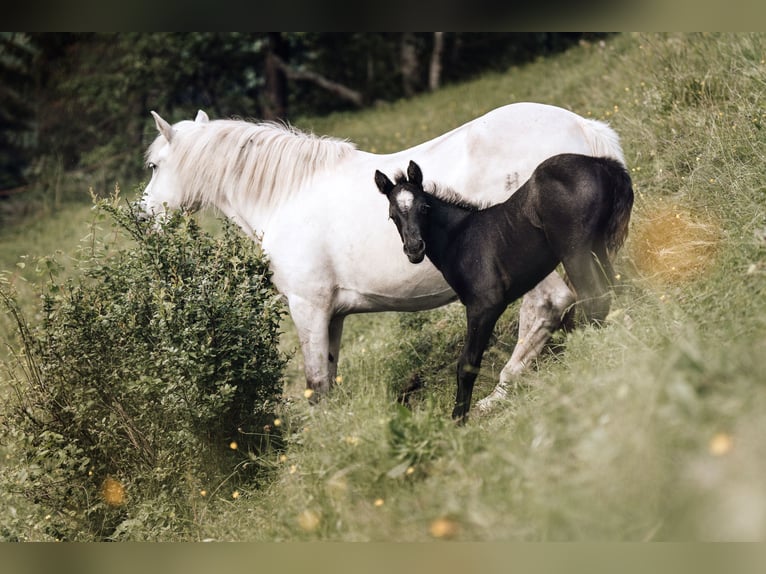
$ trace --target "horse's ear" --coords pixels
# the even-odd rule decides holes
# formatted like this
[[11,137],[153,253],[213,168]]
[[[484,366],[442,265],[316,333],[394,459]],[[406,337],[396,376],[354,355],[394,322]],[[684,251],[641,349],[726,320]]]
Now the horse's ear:
[[208,123],[209,119],[208,115],[204,111],[200,109],[198,111],[194,121],[196,122],[194,123]]
[[157,129],[165,138],[169,143],[172,141],[175,132],[171,125],[157,114],[157,113],[151,110],[151,114],[154,118]]
[[419,166],[412,159],[409,163],[407,171],[408,178],[410,183],[413,183],[419,186],[422,186],[423,176],[422,172]]
[[380,192],[387,196],[390,193],[394,186],[393,182],[384,174],[378,170],[376,170],[375,175],[375,182]]

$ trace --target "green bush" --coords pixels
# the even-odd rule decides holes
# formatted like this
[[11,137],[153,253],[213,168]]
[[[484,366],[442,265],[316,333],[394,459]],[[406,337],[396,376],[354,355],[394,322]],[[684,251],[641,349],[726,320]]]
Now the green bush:
[[[217,237],[204,232],[192,217],[175,214],[158,230],[136,218],[132,210],[101,201],[97,206],[101,219],[110,218],[112,234],[94,232],[78,259],[78,278],[64,282],[56,280],[57,263],[49,259],[44,262],[51,279],[44,293],[40,325],[29,326],[7,290],[1,296],[17,321],[22,349],[12,373],[13,396],[3,420],[7,463],[1,479],[24,495],[44,519],[44,536],[74,540],[169,538],[189,530],[195,508],[190,499],[210,500],[222,483],[256,479],[266,450],[274,450],[268,427],[281,394],[285,358],[277,347],[283,304],[271,283],[267,263],[252,241],[227,223]],[[22,538],[23,525],[0,522],[0,538]],[[107,239],[130,247],[109,247]]]

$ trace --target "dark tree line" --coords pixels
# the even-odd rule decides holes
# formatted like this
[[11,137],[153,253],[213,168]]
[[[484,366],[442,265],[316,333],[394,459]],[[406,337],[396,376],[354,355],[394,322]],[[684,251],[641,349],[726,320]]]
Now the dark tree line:
[[543,54],[565,49],[583,36],[575,33],[426,33],[77,33],[0,33],[0,199],[22,190],[25,183],[44,179],[52,170],[87,170],[96,165],[118,176],[135,173],[150,130],[148,111],[154,108],[171,121],[189,118],[198,107],[207,110],[212,117],[238,117],[273,119],[359,108],[380,101],[408,97],[491,69],[500,70]]

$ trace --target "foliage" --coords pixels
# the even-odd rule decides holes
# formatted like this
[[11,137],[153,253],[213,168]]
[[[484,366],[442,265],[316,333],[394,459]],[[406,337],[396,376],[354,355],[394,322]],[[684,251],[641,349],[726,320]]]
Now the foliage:
[[[273,447],[263,425],[271,420],[281,394],[284,358],[276,346],[283,306],[272,286],[266,261],[247,238],[227,224],[216,239],[202,231],[194,219],[181,214],[170,217],[157,232],[150,221],[138,221],[131,209],[99,202],[100,219],[110,216],[114,234],[130,235],[135,246],[113,250],[95,227],[80,255],[81,278],[64,282],[56,280],[57,264],[52,258],[41,263],[52,278],[43,296],[42,322],[29,326],[11,297],[3,291],[4,304],[15,315],[23,348],[4,427],[5,446],[18,460],[4,475],[46,514],[45,534],[54,538],[77,539],[167,537],[188,530],[192,518],[187,503],[201,490],[213,491],[222,481],[244,481],[259,468],[258,457]],[[12,536],[8,523],[3,525],[2,538]]]

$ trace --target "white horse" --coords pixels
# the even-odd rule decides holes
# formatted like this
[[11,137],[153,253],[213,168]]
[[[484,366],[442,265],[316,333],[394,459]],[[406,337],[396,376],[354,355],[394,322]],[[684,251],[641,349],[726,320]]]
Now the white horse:
[[[607,125],[556,107],[532,103],[518,103],[501,107],[436,138],[400,152],[384,155],[363,152],[346,140],[310,135],[280,124],[210,119],[200,110],[195,119],[171,125],[152,111],[159,134],[147,151],[147,165],[154,171],[139,205],[147,215],[159,215],[167,209],[214,206],[260,243],[269,260],[276,288],[285,297],[300,340],[308,389],[314,391],[313,400],[328,391],[335,379],[344,318],[351,313],[424,310],[449,303],[457,297],[432,264],[410,265],[395,228],[386,221],[386,198],[379,193],[373,180],[376,169],[392,172],[414,159],[426,173],[438,174],[440,183],[461,192],[473,202],[501,202],[527,180],[537,165],[554,154],[571,153],[611,157],[625,164],[617,134]],[[483,410],[506,395],[510,381],[538,355],[576,298],[555,271],[524,297],[520,312],[518,342],[492,394],[476,405]]]

